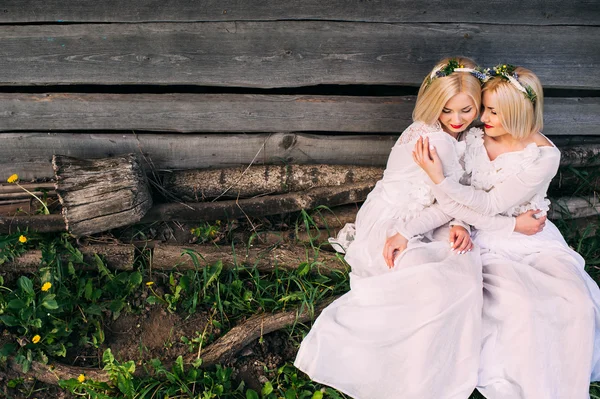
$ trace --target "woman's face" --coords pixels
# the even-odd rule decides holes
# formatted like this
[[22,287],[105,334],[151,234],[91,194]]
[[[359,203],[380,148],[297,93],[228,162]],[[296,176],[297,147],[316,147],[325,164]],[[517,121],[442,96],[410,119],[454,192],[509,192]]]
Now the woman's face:
[[465,130],[477,116],[477,111],[476,106],[471,97],[465,93],[459,93],[452,97],[445,105],[440,115],[439,120],[444,130],[449,133],[457,134]]
[[483,110],[480,120],[484,123],[485,134],[492,137],[498,137],[509,133],[504,128],[500,120],[497,103],[497,94],[488,91],[485,91],[482,98]]

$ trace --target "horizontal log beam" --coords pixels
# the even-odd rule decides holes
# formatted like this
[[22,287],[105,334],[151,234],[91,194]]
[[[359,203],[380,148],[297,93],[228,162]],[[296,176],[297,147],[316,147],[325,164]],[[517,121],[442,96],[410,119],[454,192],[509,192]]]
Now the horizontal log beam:
[[[210,135],[192,134],[88,134],[66,133],[4,133],[0,135],[3,144],[0,148],[0,168],[5,174],[0,179],[5,181],[11,174],[18,173],[23,180],[54,178],[51,162],[52,156],[58,154],[87,159],[108,157],[128,153],[138,153],[142,162],[160,171],[247,166],[253,164],[344,164],[371,166],[384,166],[398,135],[323,135],[288,133],[260,134],[214,134]],[[584,166],[600,166],[600,143],[595,136],[576,136],[577,140],[586,144],[576,146],[568,136],[552,136],[563,153],[561,160],[561,165]]]
[[[122,244],[93,244],[91,245],[81,245],[76,248],[82,253],[84,262],[88,265],[87,269],[97,269],[96,264],[95,255],[101,256],[106,267],[116,270],[133,270],[133,266],[135,258],[136,249],[134,245]],[[42,263],[43,259],[41,250],[30,250],[19,257],[0,265],[0,270],[24,273],[33,273],[37,271]],[[67,257],[64,257],[63,261],[68,262]]]
[[256,217],[293,212],[305,209],[311,209],[321,206],[335,206],[364,201],[368,193],[372,190],[374,183],[370,182],[360,182],[337,187],[322,187],[298,192],[247,199],[199,203],[187,203],[183,204],[173,203],[156,205],[150,209],[141,221],[141,223],[178,220],[193,221],[221,220],[235,218]]
[[203,201],[207,199],[230,198],[247,198],[251,197],[301,191],[319,187],[330,187],[367,181],[374,184],[383,176],[383,167],[376,167],[345,165],[254,165],[249,167],[179,171],[164,174],[161,180],[165,190],[176,197],[186,202]]
[[0,25],[0,36],[3,40],[0,61],[0,85],[122,84],[173,84],[263,88],[308,86],[323,84],[420,85],[423,78],[441,57],[459,54],[475,57],[482,65],[494,65],[507,60],[534,70],[546,88],[600,89],[600,46],[597,26],[545,26],[515,25],[507,29],[506,25],[483,24],[385,24],[302,21],[277,21],[270,22],[149,23],[139,24]]
[[589,196],[591,197],[575,198],[566,197],[557,199],[552,202],[551,209],[548,215],[549,219],[574,219],[591,217],[600,215],[600,200],[595,196]]
[[54,182],[42,183],[31,183],[19,182],[20,187],[15,184],[0,184],[0,194],[15,193],[23,193],[28,194],[22,189],[24,188],[30,191],[35,192],[42,189],[48,190],[48,194],[52,193],[55,187]]
[[[126,131],[134,130],[172,132],[294,132],[308,131],[364,133],[368,132],[401,133],[412,121],[412,113],[416,100],[415,96],[378,97],[352,96],[202,94],[88,94],[60,93],[40,94],[0,93],[1,129],[7,131],[59,130],[64,131],[90,130],[107,131],[111,130]],[[600,98],[547,98],[544,105],[545,117],[545,134],[561,136],[568,135],[600,135]]]
[[233,268],[243,266],[256,267],[259,271],[267,273],[273,272],[275,269],[294,270],[303,262],[315,263],[315,270],[324,274],[347,271],[348,267],[341,258],[333,254],[323,251],[317,253],[309,252],[302,246],[287,246],[275,248],[263,245],[258,245],[248,248],[243,245],[237,245],[233,250],[230,246],[224,247],[219,247],[212,245],[193,245],[187,246],[165,245],[155,245],[152,254],[152,268],[163,270],[170,270],[174,269],[185,270],[198,268],[186,251],[192,250],[197,255],[197,259],[202,266],[214,264],[221,261],[226,268]]
[[10,234],[19,231],[24,231],[26,230],[39,232],[41,233],[66,231],[66,227],[62,215],[51,214],[51,215],[18,216],[0,216],[0,233],[5,234]]
[[488,23],[542,25],[568,24],[577,25],[596,25],[600,17],[600,8],[595,0],[575,1],[546,0],[541,7],[537,2],[493,0],[486,2],[486,8],[494,12],[482,12],[469,0],[454,0],[451,7],[442,2],[426,2],[414,0],[382,0],[375,2],[349,2],[342,0],[332,0],[325,2],[314,0],[304,0],[301,8],[293,1],[272,0],[244,2],[232,0],[204,0],[201,7],[187,0],[173,0],[161,3],[159,7],[151,7],[143,0],[105,0],[101,2],[46,0],[43,4],[35,0],[3,0],[0,23],[52,22],[160,22],[167,21],[190,22],[203,21],[318,20],[380,22],[395,23],[403,22],[414,23],[421,22]]

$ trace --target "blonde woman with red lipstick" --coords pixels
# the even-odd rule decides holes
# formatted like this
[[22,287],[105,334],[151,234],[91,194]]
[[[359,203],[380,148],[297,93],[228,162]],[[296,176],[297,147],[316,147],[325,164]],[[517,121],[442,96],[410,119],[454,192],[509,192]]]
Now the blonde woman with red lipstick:
[[[589,399],[589,382],[600,378],[600,289],[585,271],[583,258],[569,247],[554,224],[548,221],[540,233],[530,236],[508,231],[478,231],[474,240],[481,248],[484,288],[482,349],[478,388],[487,399]],[[528,69],[501,64],[490,72],[492,76],[483,88],[483,112],[481,118],[485,128],[485,135],[475,131],[468,134],[465,161],[467,171],[471,173],[471,186],[464,186],[445,175],[443,160],[428,140],[419,140],[415,147],[414,159],[430,177],[434,194],[443,211],[476,225],[481,215],[496,215],[515,216],[533,209],[540,209],[543,215],[549,208],[546,191],[559,166],[560,152],[541,132],[543,125],[543,92],[538,78]]]
[[[481,86],[475,65],[470,59],[456,58],[441,61],[425,79],[420,89],[413,117],[415,122],[405,130],[391,152],[383,178],[377,184],[358,214],[355,225],[345,229],[335,242],[345,244],[346,260],[351,266],[350,280],[351,290],[333,303],[323,311],[302,343],[294,364],[316,381],[329,385],[357,399],[466,399],[476,386],[480,347],[482,296],[481,262],[478,251],[470,251],[472,244],[467,230],[456,221],[456,226],[447,226],[451,218],[443,213],[435,203],[426,175],[412,160],[412,148],[419,137],[427,137],[436,147],[445,164],[444,171],[457,182],[464,173],[460,160],[466,144],[457,140],[477,116],[480,104]],[[514,217],[494,216],[481,219],[478,223],[489,229],[515,229]],[[521,220],[530,222],[532,232],[537,231],[540,222],[526,214]],[[349,234],[354,240],[344,240]]]

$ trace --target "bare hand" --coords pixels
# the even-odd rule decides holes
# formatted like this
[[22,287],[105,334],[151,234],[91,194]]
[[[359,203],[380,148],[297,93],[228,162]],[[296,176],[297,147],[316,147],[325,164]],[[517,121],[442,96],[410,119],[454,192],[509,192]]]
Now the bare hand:
[[396,256],[403,252],[407,248],[408,241],[405,237],[398,233],[397,234],[388,238],[384,246],[383,255],[388,268],[393,268],[394,264],[394,260]]
[[434,183],[437,184],[441,183],[444,179],[443,166],[441,161],[434,146],[430,145],[428,137],[424,139],[421,136],[416,143],[412,155],[413,155],[413,159],[427,174]]
[[530,210],[516,217],[516,223],[514,231],[525,235],[533,235],[542,231],[545,225],[547,219],[546,215],[539,218],[537,218],[534,216],[542,211],[540,210]]
[[469,233],[464,227],[457,225],[451,227],[450,232],[449,240],[450,240],[452,250],[460,254],[463,254],[472,250],[473,244]]

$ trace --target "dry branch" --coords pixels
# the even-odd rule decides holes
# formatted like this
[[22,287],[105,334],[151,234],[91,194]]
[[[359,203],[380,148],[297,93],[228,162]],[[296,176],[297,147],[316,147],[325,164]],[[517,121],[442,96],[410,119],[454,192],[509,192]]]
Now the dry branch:
[[[309,321],[315,317],[326,307],[338,297],[334,297],[321,303],[314,309],[314,313],[309,310],[306,306],[301,306],[295,309],[288,311],[283,311],[271,314],[263,314],[253,316],[233,328],[202,351],[200,356],[203,360],[202,367],[208,367],[216,364],[229,362],[241,350],[246,346],[261,336],[297,323],[303,323]],[[188,355],[186,359],[187,363],[192,363],[195,359],[195,355]]]
[[59,380],[77,379],[80,374],[83,374],[88,379],[101,382],[109,382],[109,377],[105,370],[78,367],[58,363],[45,364],[35,361],[32,364],[28,373],[23,373],[21,366],[16,363],[13,358],[9,360],[9,365],[14,371],[34,378],[39,381],[49,384],[58,385]]
[[257,165],[246,168],[228,168],[213,170],[192,170],[175,172],[164,175],[163,183],[166,189],[185,201],[199,201],[209,198],[221,197],[226,198],[245,198],[268,194],[279,194],[306,190],[319,187],[336,186],[361,182],[375,182],[383,176],[383,168],[379,167],[348,165],[320,165]]
[[52,162],[56,178],[56,190],[62,205],[62,213],[68,230],[74,235],[79,237],[124,226],[138,222],[141,218],[152,205],[152,201],[144,172],[134,154],[130,154],[119,157],[91,160],[82,160],[70,157],[55,155]]

